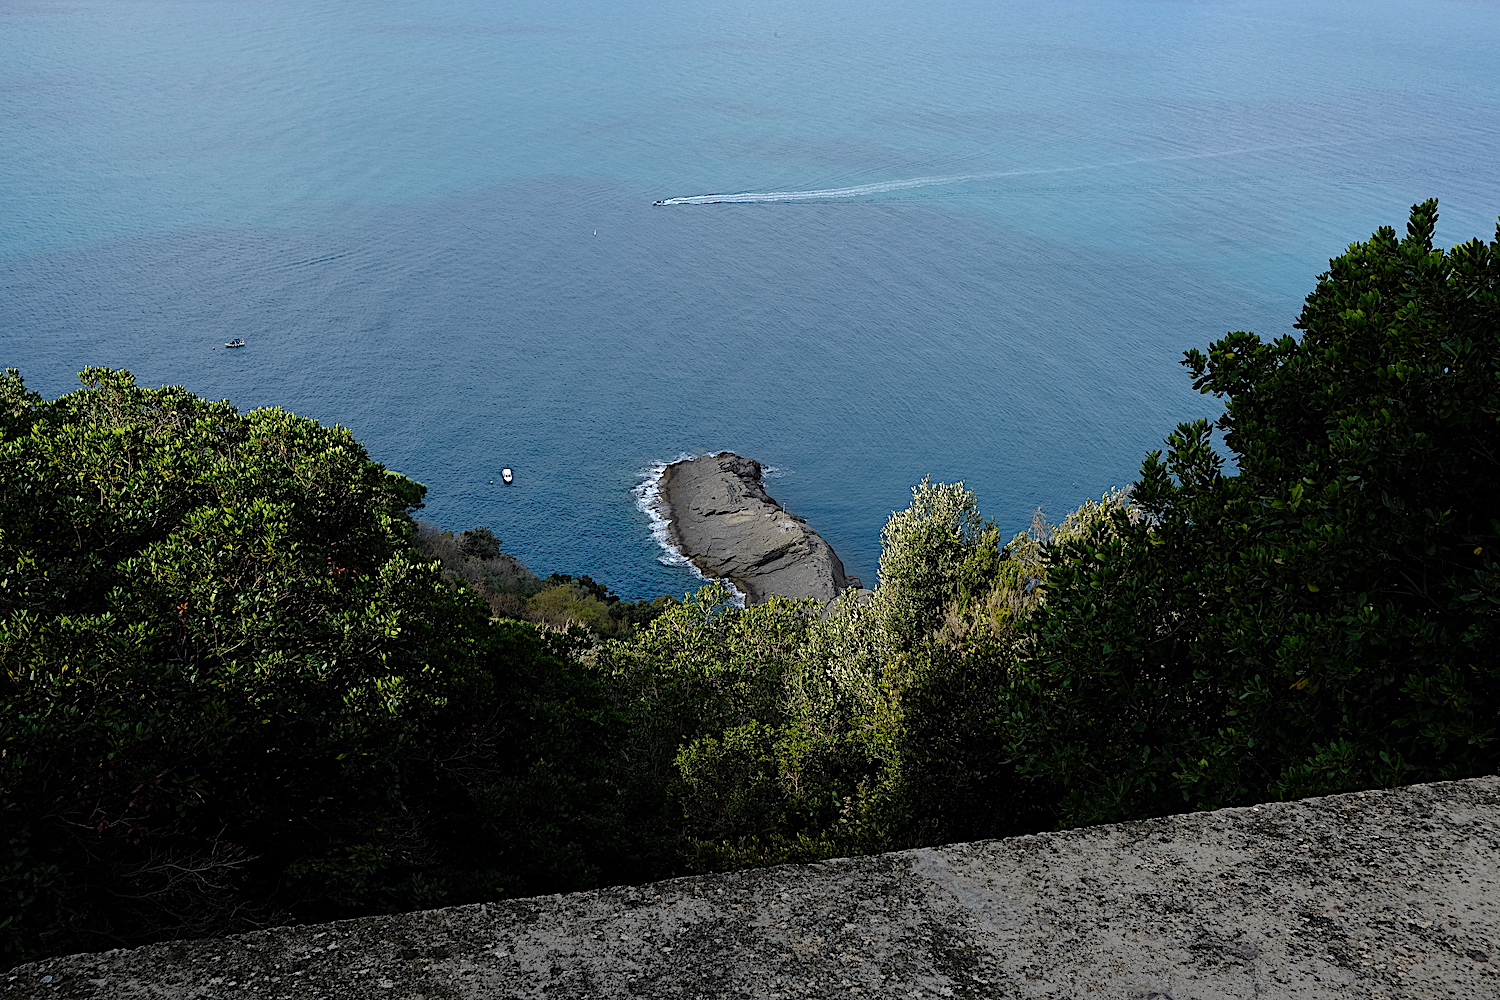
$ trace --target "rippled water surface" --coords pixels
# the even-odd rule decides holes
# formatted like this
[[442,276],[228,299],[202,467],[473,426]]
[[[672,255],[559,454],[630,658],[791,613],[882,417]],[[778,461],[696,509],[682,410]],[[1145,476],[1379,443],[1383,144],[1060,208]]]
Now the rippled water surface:
[[[1143,454],[1180,420],[1215,413],[1177,364],[1181,351],[1234,328],[1284,333],[1328,258],[1426,196],[1442,198],[1445,242],[1493,233],[1500,192],[1500,8],[1490,2],[1247,2],[764,0],[741,2],[387,0],[13,0],[0,5],[0,360],[48,395],[66,391],[84,364],[130,367],[143,383],[174,383],[245,406],[277,405],[353,428],[377,459],[429,485],[428,518],[455,529],[485,523],[537,571],[588,572],[634,598],[691,587],[686,570],[665,565],[631,491],[651,462],[731,448],[777,468],[770,491],[827,536],[853,572],[873,580],[881,524],[920,478],[965,479],[1008,532],[1132,478]],[[516,486],[498,484],[500,466],[516,468]],[[239,335],[246,350],[210,349]]]

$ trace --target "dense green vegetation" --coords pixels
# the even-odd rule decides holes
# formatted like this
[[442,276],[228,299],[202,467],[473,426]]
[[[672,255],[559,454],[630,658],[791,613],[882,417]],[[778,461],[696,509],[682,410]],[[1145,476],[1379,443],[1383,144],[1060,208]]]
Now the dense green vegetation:
[[598,859],[610,852],[608,750],[619,738],[603,681],[574,663],[580,638],[490,617],[483,602],[417,552],[412,511],[424,489],[372,463],[349,433],[272,409],[243,414],[175,388],[141,389],[124,373],[92,369],[79,392],[44,403],[11,371],[0,384],[0,661],[4,732],[0,755],[0,887],[4,938],[12,953],[57,950],[206,932],[262,920],[323,917],[584,884],[606,877]]
[[535,622],[563,630],[577,624],[599,636],[625,637],[675,603],[672,597],[665,595],[650,601],[623,602],[611,589],[587,576],[576,577],[555,573],[540,580],[513,556],[503,551],[499,540],[487,526],[454,533],[418,521],[415,542],[421,555],[439,562],[445,579],[465,584],[486,602],[494,616]]
[[1068,819],[1079,822],[1274,797],[1289,797],[1486,772],[1495,767],[1500,684],[1500,562],[1500,245],[1474,241],[1443,252],[1432,247],[1436,202],[1414,207],[1405,240],[1386,227],[1333,262],[1300,315],[1301,338],[1269,342],[1238,332],[1186,357],[1198,387],[1227,400],[1219,425],[1239,472],[1224,476],[1205,422],[1181,426],[1145,464],[1133,498],[1141,517],[1119,513],[1051,554],[1048,607],[1039,620],[1036,694],[1021,711],[1018,731],[1031,773],[1063,788]]
[[588,577],[535,577],[486,528],[451,534],[413,520],[424,488],[373,463],[349,433],[272,409],[243,413],[176,388],[141,389],[126,372],[87,369],[81,390],[47,402],[9,371],[0,385],[0,940],[12,958],[253,926],[436,905],[902,847],[1284,797],[1491,772],[1500,758],[1500,569],[1500,241],[1434,249],[1435,203],[1415,206],[1405,239],[1386,228],[1334,261],[1303,309],[1300,338],[1233,333],[1185,359],[1198,387],[1225,400],[1220,420],[1181,425],[1144,463],[1139,483],[1005,541],[962,485],[922,483],[884,528],[879,587],[863,600],[850,591],[829,607],[780,599],[741,610],[715,585],[679,601],[625,602]]

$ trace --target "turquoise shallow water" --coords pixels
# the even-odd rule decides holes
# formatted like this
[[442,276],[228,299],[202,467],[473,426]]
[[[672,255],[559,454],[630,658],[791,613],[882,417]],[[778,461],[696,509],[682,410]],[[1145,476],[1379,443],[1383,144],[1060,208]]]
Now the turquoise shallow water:
[[[630,491],[651,462],[731,448],[775,467],[771,492],[827,536],[853,572],[873,580],[881,524],[922,476],[966,480],[1008,532],[1132,478],[1142,456],[1179,420],[1214,413],[1176,363],[1182,351],[1231,329],[1285,332],[1326,259],[1429,195],[1443,199],[1442,239],[1493,234],[1500,192],[1500,8],[1488,2],[964,2],[482,3],[472,0],[13,0],[0,8],[0,355],[48,395],[66,391],[83,364],[110,364],[245,406],[278,405],[354,428],[376,458],[429,484],[428,518],[453,528],[487,523],[536,570],[587,572],[635,598],[694,585],[685,570],[665,565]],[[653,207],[652,201],[713,193],[841,191],[847,195]],[[490,486],[504,464],[518,470],[515,487]],[[210,350],[233,335],[248,339],[245,351]]]

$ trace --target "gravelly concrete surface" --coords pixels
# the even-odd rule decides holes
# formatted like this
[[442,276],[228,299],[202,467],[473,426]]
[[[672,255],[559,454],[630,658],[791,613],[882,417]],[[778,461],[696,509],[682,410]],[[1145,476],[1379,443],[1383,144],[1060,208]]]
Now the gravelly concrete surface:
[[61,958],[10,970],[0,983],[0,999],[46,997],[506,998],[1083,997],[1177,1000],[1258,997],[1479,998],[1500,995],[1500,778],[1491,777],[830,862],[336,923]]

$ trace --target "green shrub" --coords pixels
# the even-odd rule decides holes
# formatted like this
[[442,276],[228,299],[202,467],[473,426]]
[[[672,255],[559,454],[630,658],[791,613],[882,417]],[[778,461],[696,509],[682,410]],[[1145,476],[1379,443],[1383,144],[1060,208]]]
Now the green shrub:
[[601,880],[612,788],[603,754],[616,738],[604,691],[568,639],[516,623],[490,623],[483,604],[414,550],[412,510],[424,488],[371,462],[349,432],[271,409],[243,414],[176,388],[139,389],[128,373],[89,369],[81,391],[45,403],[11,370],[0,382],[0,847],[0,938],[11,957],[229,930],[271,920],[319,918],[587,884]]
[[1040,819],[1008,759],[1004,720],[1019,631],[1010,619],[993,611],[1005,602],[995,594],[1020,580],[998,548],[998,530],[979,516],[973,496],[961,486],[925,482],[913,490],[912,508],[893,514],[884,534],[880,584],[871,596],[849,591],[827,609],[779,599],[743,610],[730,607],[723,587],[706,588],[633,639],[611,645],[603,659],[642,697],[635,731],[643,742],[632,758],[651,761],[666,828],[676,827],[677,855],[692,870],[713,870],[890,849],[1034,828]]
[[1500,570],[1495,559],[1500,522],[1500,243],[1473,241],[1445,251],[1432,247],[1436,202],[1414,206],[1404,240],[1387,227],[1332,262],[1301,313],[1301,339],[1234,333],[1186,359],[1199,388],[1227,400],[1218,428],[1239,469],[1226,476],[1206,422],[1182,425],[1144,464],[1134,498],[1144,519],[1120,510],[1082,534],[1052,548],[1036,678],[1017,733],[1032,774],[1061,788],[1070,822],[1086,822],[1483,773],[1500,763],[1496,726],[1500,703]]

